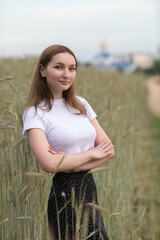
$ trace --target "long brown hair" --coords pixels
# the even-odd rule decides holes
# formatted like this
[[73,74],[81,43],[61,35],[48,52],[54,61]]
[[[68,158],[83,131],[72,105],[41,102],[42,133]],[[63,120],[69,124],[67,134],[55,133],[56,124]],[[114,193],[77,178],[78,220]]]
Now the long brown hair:
[[[67,52],[71,54],[75,59],[76,65],[76,71],[77,69],[77,60],[74,54],[68,47],[60,45],[52,45],[48,47],[41,53],[36,69],[32,82],[31,86],[28,101],[25,109],[26,111],[29,107],[34,106],[37,111],[38,104],[39,105],[43,100],[44,102],[43,108],[45,106],[47,111],[51,111],[52,105],[51,99],[54,99],[54,97],[49,87],[48,87],[46,79],[42,77],[40,73],[40,69],[41,65],[46,69],[47,65],[51,60],[53,56],[59,53]],[[70,88],[62,93],[62,97],[64,98],[65,102],[69,104],[72,107],[78,110],[80,114],[87,115],[85,106],[76,98],[75,85],[76,85],[75,81],[74,81]]]

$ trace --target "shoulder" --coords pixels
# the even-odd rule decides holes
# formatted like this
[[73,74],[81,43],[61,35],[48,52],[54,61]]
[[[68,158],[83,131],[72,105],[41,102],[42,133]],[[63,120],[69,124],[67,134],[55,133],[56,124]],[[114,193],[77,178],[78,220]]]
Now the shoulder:
[[76,97],[81,103],[86,104],[88,103],[86,99],[80,96],[76,96]]
[[47,121],[46,117],[43,116],[46,114],[45,111],[44,111],[39,108],[37,108],[37,112],[35,106],[32,106],[30,107],[24,111],[23,116],[23,136],[27,136],[27,132],[26,131],[30,129],[36,128],[40,128],[41,129],[45,132],[47,128]]
[[36,110],[34,106],[32,106],[24,110],[23,116],[23,120],[24,119],[27,117],[25,116],[32,115],[36,114]]
[[90,121],[96,117],[97,117],[97,115],[94,111],[91,106],[86,99],[78,96],[75,96],[80,100],[78,101],[82,101],[80,102],[85,106],[87,113],[88,117],[90,120]]
[[42,103],[38,105],[37,110],[35,106],[30,106],[29,108],[25,109],[23,114],[23,118],[24,120],[26,116],[31,117],[35,117],[37,115],[42,117],[44,115],[45,111],[44,110],[46,109],[43,109],[43,104]]

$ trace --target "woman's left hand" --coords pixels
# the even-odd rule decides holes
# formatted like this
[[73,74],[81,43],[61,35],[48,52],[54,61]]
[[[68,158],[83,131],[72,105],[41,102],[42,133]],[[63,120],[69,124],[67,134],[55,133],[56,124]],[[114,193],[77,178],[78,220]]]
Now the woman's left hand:
[[48,152],[49,152],[54,155],[55,154],[63,154],[65,152],[55,152],[50,145],[48,148]]
[[[64,154],[64,152],[55,152],[50,145],[48,148],[48,152],[49,152],[54,155],[55,154]],[[71,171],[65,171],[65,173],[69,173],[73,172],[73,170]]]

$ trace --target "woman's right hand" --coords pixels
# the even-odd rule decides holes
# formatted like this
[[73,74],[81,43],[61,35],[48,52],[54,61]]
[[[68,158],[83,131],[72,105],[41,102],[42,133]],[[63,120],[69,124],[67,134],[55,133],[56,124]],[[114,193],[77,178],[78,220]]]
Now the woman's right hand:
[[94,148],[90,150],[91,154],[91,158],[92,156],[93,160],[96,159],[101,159],[106,157],[111,154],[111,150],[114,150],[114,147],[111,141],[105,140],[103,140],[102,143],[101,143]]

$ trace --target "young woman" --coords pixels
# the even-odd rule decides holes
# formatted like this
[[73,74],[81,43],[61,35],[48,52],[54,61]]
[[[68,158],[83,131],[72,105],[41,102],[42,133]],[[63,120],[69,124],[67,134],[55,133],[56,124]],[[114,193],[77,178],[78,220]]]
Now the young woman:
[[[42,168],[49,173],[56,173],[53,180],[48,202],[48,215],[49,227],[54,239],[76,239],[85,233],[86,237],[90,235],[89,239],[109,239],[104,226],[100,212],[93,207],[93,203],[98,206],[97,191],[94,179],[89,170],[97,167],[103,164],[115,155],[114,146],[96,119],[97,116],[89,104],[84,98],[77,96],[75,92],[77,65],[76,57],[70,49],[64,46],[58,45],[52,45],[44,50],[39,59],[33,80],[27,105],[24,114],[24,122],[23,135],[27,136],[32,151],[38,162]],[[77,227],[79,220],[79,229]]]

